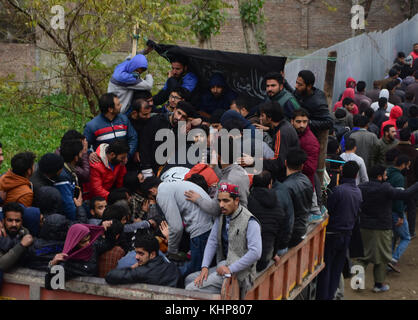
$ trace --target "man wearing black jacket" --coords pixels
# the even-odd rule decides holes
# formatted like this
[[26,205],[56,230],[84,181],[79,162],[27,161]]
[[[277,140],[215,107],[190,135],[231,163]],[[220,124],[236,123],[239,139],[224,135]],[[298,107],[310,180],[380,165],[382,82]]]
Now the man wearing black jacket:
[[272,180],[270,172],[264,171],[260,174],[254,176],[252,188],[248,200],[248,208],[253,215],[260,221],[262,232],[262,255],[256,266],[256,270],[260,271],[266,268],[272,259],[278,262],[279,258],[276,252],[287,248],[287,242],[289,241],[292,230],[287,229],[289,227],[288,218],[277,200],[276,191],[272,189]]
[[[151,176],[153,172],[157,174],[159,166],[155,158],[157,148],[166,141],[156,141],[156,134],[161,129],[166,129],[173,130],[176,137],[177,135],[178,122],[183,121],[188,121],[195,116],[195,111],[192,105],[184,101],[180,101],[175,109],[173,113],[159,114],[152,117],[143,129],[139,145],[141,165],[141,170],[145,177]],[[177,137],[176,138],[177,143]]]
[[317,136],[320,131],[327,130],[333,126],[333,120],[329,110],[327,101],[324,92],[314,86],[315,80],[314,74],[309,70],[303,70],[299,72],[296,82],[296,88],[294,94],[300,105],[309,112],[309,117],[310,121],[309,126],[315,135]]
[[360,228],[364,249],[364,257],[358,259],[358,261],[365,269],[369,263],[374,263],[374,278],[375,284],[373,290],[375,292],[383,292],[389,290],[389,285],[383,283],[385,279],[387,264],[392,260],[392,204],[394,200],[406,200],[410,198],[416,197],[418,190],[418,183],[413,184],[411,187],[405,190],[392,187],[389,183],[385,182],[387,178],[386,172],[386,168],[380,165],[371,168],[369,172],[369,177],[370,181],[359,185],[359,187],[362,192],[363,202],[361,207],[360,224]]
[[319,300],[333,300],[339,284],[340,276],[343,270],[347,251],[349,247],[352,232],[362,201],[362,195],[360,190],[356,184],[356,180],[359,170],[359,165],[354,161],[349,161],[344,164],[342,171],[343,183],[333,189],[328,199],[329,222],[327,228],[325,243],[325,254],[324,259],[325,263],[325,267],[319,275],[317,287],[317,293],[316,298]]
[[158,255],[159,248],[159,244],[157,239],[151,235],[143,234],[135,240],[136,263],[130,267],[126,268],[111,270],[105,277],[106,282],[110,284],[125,284],[144,283],[148,284],[175,287],[177,286],[180,278],[180,273],[176,265],[165,260],[162,256]]

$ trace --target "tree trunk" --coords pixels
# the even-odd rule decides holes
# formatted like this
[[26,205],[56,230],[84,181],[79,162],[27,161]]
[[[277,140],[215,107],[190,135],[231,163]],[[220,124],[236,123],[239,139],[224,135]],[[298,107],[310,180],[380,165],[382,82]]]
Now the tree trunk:
[[204,49],[212,49],[212,45],[211,38],[207,39],[201,38],[197,39],[199,40],[199,48]]
[[[241,18],[241,22],[243,30],[244,39],[247,53],[257,54],[261,53],[259,48],[258,43],[256,36],[256,29],[254,25],[253,24],[249,24],[244,21],[242,17]],[[243,3],[246,0],[238,0],[239,7],[241,7]]]

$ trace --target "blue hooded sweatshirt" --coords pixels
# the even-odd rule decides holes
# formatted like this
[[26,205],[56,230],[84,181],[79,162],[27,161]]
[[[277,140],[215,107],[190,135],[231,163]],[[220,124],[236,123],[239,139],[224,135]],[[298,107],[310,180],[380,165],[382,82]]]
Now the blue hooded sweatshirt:
[[39,208],[33,207],[24,208],[23,222],[23,226],[29,230],[31,235],[35,237],[38,237],[40,229],[40,215],[41,213]]
[[146,57],[141,54],[139,54],[131,59],[123,62],[116,67],[112,76],[111,80],[114,84],[124,86],[122,85],[129,86],[138,84],[141,80],[138,75],[132,73],[139,68],[147,69],[148,65]]

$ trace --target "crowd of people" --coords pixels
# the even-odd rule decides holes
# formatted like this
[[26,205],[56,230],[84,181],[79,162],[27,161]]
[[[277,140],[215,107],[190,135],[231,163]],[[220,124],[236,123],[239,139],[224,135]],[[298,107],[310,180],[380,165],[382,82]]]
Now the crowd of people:
[[[242,298],[252,285],[257,273],[280,261],[287,251],[301,243],[306,236],[309,224],[321,221],[329,214],[325,246],[325,268],[318,277],[317,299],[334,299],[345,267],[355,258],[363,265],[374,264],[375,292],[387,291],[390,287],[384,282],[387,269],[400,272],[400,260],[415,232],[415,197],[418,193],[418,150],[418,43],[407,58],[401,51],[385,78],[374,82],[372,89],[366,90],[366,82],[348,78],[345,90],[331,112],[324,92],[315,86],[315,75],[309,70],[300,70],[294,88],[286,80],[283,71],[273,71],[263,76],[266,89],[265,100],[256,105],[250,105],[246,96],[234,91],[227,86],[226,75],[216,72],[208,80],[209,88],[200,87],[198,77],[188,69],[187,57],[178,56],[171,59],[171,69],[164,87],[153,97],[153,75],[142,77],[148,67],[146,56],[150,48],[117,66],[109,82],[108,92],[100,97],[98,104],[100,113],[85,125],[84,133],[68,129],[56,149],[39,157],[29,151],[13,155],[9,170],[0,177],[0,274],[21,266],[49,273],[52,266],[63,265],[67,280],[80,275],[102,277],[110,284],[146,283],[220,294],[224,278],[236,275]],[[320,151],[319,134],[328,130],[327,163],[323,182],[318,178]],[[166,162],[161,164],[157,156],[166,140],[157,138],[160,129],[171,131],[175,138],[174,146],[166,150]],[[262,149],[260,158],[237,149],[237,145],[253,145]],[[183,155],[193,153],[202,142],[206,150],[195,163]],[[262,161],[262,170],[250,175],[246,169],[253,167],[257,161]],[[182,149],[179,135],[185,132],[192,136]],[[0,144],[0,168],[8,148]],[[262,132],[262,144],[255,144],[255,132]],[[229,131],[226,141],[220,134]],[[217,144],[228,148],[211,148]]]

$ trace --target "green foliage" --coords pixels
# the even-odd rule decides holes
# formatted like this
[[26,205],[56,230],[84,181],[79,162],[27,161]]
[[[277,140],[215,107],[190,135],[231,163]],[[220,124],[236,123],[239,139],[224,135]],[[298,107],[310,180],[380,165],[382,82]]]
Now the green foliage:
[[242,2],[240,5],[240,15],[243,20],[246,23],[250,25],[252,24],[255,25],[264,23],[265,18],[262,12],[261,11],[264,5],[265,0],[247,0]]
[[224,9],[233,7],[226,2],[221,0],[195,0],[191,2],[188,13],[190,20],[191,29],[198,38],[202,40],[206,40],[210,38],[210,37],[219,33],[220,29],[225,22],[227,17],[227,13]]
[[19,89],[17,85],[12,82],[5,82],[0,80],[0,140],[3,145],[3,151],[5,159],[0,170],[2,174],[10,168],[10,160],[17,153],[27,151],[32,151],[39,157],[48,152],[53,152],[59,146],[61,138],[66,131],[70,129],[75,129],[82,133],[84,125],[92,116],[89,111],[87,103],[84,98],[82,103],[75,106],[71,106],[73,98],[62,93],[45,96],[40,96],[37,92]]

